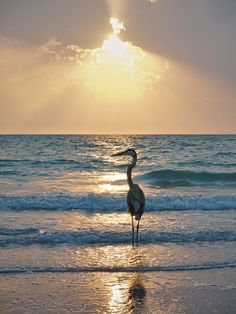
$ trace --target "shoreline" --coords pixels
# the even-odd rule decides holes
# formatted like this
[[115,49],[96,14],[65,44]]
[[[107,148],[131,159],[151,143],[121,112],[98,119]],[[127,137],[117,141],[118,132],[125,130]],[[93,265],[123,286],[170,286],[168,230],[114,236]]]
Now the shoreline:
[[190,265],[172,266],[146,266],[138,268],[132,267],[128,268],[124,267],[81,267],[60,267],[62,268],[56,267],[34,268],[16,268],[10,269],[6,268],[0,269],[0,275],[8,275],[13,274],[11,275],[26,274],[30,275],[37,274],[50,274],[59,273],[57,274],[73,273],[77,274],[84,273],[151,273],[156,272],[154,273],[176,272],[180,272],[212,270],[229,269],[236,268],[236,263],[225,263],[223,264],[196,265],[188,266]]

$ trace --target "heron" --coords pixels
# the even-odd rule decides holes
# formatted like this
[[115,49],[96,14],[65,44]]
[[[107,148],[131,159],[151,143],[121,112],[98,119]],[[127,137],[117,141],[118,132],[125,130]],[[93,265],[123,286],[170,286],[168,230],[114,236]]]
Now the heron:
[[133,149],[127,149],[127,150],[112,155],[112,157],[121,156],[128,156],[132,157],[132,161],[129,165],[128,163],[127,172],[127,179],[129,187],[129,190],[127,194],[127,200],[128,210],[131,216],[132,220],[132,242],[134,246],[134,236],[135,232],[134,227],[134,219],[137,220],[136,233],[136,242],[138,245],[138,236],[140,220],[143,214],[145,206],[145,196],[142,190],[138,185],[133,183],[132,176],[132,169],[136,166],[137,158],[137,154],[135,150]]

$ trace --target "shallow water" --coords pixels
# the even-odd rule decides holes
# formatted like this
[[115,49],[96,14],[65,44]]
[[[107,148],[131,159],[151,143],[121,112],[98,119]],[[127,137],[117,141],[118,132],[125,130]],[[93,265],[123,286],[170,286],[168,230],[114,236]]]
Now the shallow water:
[[[99,273],[117,274],[115,282],[109,282],[111,289],[117,289],[118,294],[129,291],[122,286],[120,277],[148,276],[147,273],[175,273],[193,271],[232,269],[236,268],[236,192],[236,136],[158,136],[154,135],[116,136],[64,136],[0,136],[0,268],[1,276],[14,276],[32,274],[43,276],[75,273],[82,278],[85,273],[90,277]],[[111,158],[111,154],[124,150],[129,147],[136,148],[138,155],[138,163],[133,172],[134,179],[144,190],[146,197],[146,207],[140,226],[139,246],[133,248],[131,244],[131,220],[127,212],[126,197],[127,190],[126,173],[127,158]]]

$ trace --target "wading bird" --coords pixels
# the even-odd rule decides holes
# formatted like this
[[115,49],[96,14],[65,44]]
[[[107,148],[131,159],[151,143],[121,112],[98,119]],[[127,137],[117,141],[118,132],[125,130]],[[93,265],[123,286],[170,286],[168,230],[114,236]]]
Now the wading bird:
[[136,184],[134,184],[132,178],[131,173],[132,175],[132,170],[135,166],[137,161],[137,155],[134,149],[127,149],[129,150],[112,155],[112,157],[119,156],[128,156],[132,157],[132,161],[129,165],[128,163],[127,174],[127,179],[129,187],[129,190],[127,196],[127,202],[129,213],[131,214],[132,222],[132,242],[134,246],[134,218],[138,221],[137,224],[136,242],[138,245],[138,238],[139,226],[140,220],[144,211],[145,203],[145,196],[143,192],[140,187]]

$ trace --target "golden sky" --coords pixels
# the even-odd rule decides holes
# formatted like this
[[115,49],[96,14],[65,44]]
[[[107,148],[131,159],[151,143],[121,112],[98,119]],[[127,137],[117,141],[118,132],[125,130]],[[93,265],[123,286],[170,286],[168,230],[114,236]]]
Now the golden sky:
[[236,47],[235,29],[236,6],[233,1],[227,0],[223,3],[217,0],[199,1],[195,3],[184,0],[177,1],[165,0],[154,1],[142,0],[89,0],[83,1],[43,0],[39,2],[27,0],[19,1],[13,0],[0,3],[0,133],[236,133],[236,92],[234,87],[236,82],[236,63],[235,59]]

